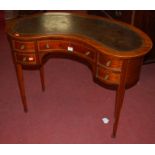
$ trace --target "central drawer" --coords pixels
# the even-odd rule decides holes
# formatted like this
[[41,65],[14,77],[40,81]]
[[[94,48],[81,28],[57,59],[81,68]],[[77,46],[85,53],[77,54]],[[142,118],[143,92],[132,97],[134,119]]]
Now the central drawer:
[[38,50],[41,51],[48,51],[54,49],[65,49],[63,50],[67,49],[67,48],[69,45],[69,43],[65,41],[53,40],[42,40],[37,42],[38,46]]
[[54,40],[40,40],[42,41],[38,41],[38,51],[41,52],[51,52],[57,50],[64,50],[64,51],[69,53],[76,54],[79,56],[81,56],[87,58],[91,60],[95,60],[96,56],[96,54],[95,50],[90,47],[86,46],[83,44],[77,43],[70,41]]

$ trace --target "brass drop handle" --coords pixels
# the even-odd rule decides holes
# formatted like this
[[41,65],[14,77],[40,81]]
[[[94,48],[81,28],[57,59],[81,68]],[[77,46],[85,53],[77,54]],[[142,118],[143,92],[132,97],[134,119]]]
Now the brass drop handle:
[[110,60],[106,62],[106,66],[109,67],[111,65],[111,61]]
[[25,49],[25,45],[21,45],[20,48],[21,50]]
[[49,49],[50,48],[49,44],[46,44],[46,48]]
[[108,80],[109,79],[109,75],[106,74],[104,77],[104,80]]
[[87,56],[90,55],[90,51],[88,51],[84,54]]
[[26,55],[24,58],[23,56],[23,61],[24,63],[27,59]]

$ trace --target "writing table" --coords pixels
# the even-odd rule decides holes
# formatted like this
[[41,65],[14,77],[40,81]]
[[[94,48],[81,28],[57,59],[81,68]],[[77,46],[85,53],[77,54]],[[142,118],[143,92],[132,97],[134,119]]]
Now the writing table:
[[23,67],[38,67],[40,71],[42,89],[45,90],[44,73],[44,68],[43,70],[44,63],[52,55],[59,55],[77,58],[77,60],[83,61],[89,65],[93,75],[94,81],[99,81],[99,83],[109,86],[114,86],[116,89],[116,94],[114,116],[115,120],[113,126],[113,130],[112,137],[116,136],[117,129],[124,96],[126,88],[130,87],[136,84],[139,79],[141,67],[143,62],[144,55],[148,53],[152,46],[152,43],[149,37],[142,31],[134,27],[124,23],[93,16],[72,14],[68,13],[43,13],[22,18],[11,22],[7,26],[6,31],[11,46],[13,58],[16,70],[19,87],[24,110],[26,112],[28,111],[25,92],[23,74]]

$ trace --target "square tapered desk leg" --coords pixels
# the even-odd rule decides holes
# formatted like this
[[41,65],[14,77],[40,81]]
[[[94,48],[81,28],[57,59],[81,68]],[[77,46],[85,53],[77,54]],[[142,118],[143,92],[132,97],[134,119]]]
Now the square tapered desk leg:
[[18,83],[21,97],[23,106],[24,107],[24,111],[27,112],[28,112],[27,104],[25,92],[24,81],[23,74],[22,65],[20,64],[16,64],[15,67],[16,67],[16,71]]
[[112,137],[115,138],[116,136],[118,125],[121,111],[123,104],[124,97],[125,93],[126,81],[126,76],[128,64],[128,61],[124,61],[123,65],[122,66],[120,78],[120,84],[119,84],[116,92],[115,107],[114,116],[115,122],[114,120],[113,130]]
[[115,106],[115,110],[114,114],[115,120],[113,127],[113,131],[112,136],[114,139],[116,136],[116,134],[118,126],[120,115],[123,103],[124,96],[125,92],[125,87],[118,87],[117,91],[116,92],[116,97]]
[[44,67],[43,64],[40,68],[40,76],[42,88],[42,91],[45,91],[45,85],[44,72]]

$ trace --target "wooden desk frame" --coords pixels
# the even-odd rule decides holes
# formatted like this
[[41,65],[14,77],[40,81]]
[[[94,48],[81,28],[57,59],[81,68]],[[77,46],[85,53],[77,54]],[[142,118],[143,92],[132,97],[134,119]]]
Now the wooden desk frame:
[[[114,117],[115,119],[113,127],[112,137],[115,137],[117,131],[119,119],[123,103],[124,96],[126,88],[130,87],[136,84],[139,79],[140,71],[143,62],[143,58],[146,53],[150,50],[152,46],[152,42],[146,34],[132,26],[122,23],[105,19],[99,17],[78,15],[82,18],[96,19],[111,22],[117,23],[126,27],[133,31],[139,35],[143,41],[143,44],[138,48],[131,51],[122,52],[109,47],[99,43],[92,39],[83,35],[66,34],[66,35],[59,34],[41,35],[22,35],[19,33],[13,33],[12,30],[16,24],[18,20],[10,23],[7,27],[7,33],[9,41],[11,46],[13,58],[16,70],[19,87],[24,110],[26,112],[28,111],[24,84],[23,71],[23,66],[38,66],[40,71],[40,75],[42,87],[43,92],[45,90],[44,69],[43,70],[44,63],[48,55],[58,54],[61,55],[73,56],[86,61],[89,65],[91,69],[93,77],[102,83],[107,85],[116,87],[116,93],[115,108]],[[72,15],[71,13],[67,15]]]

